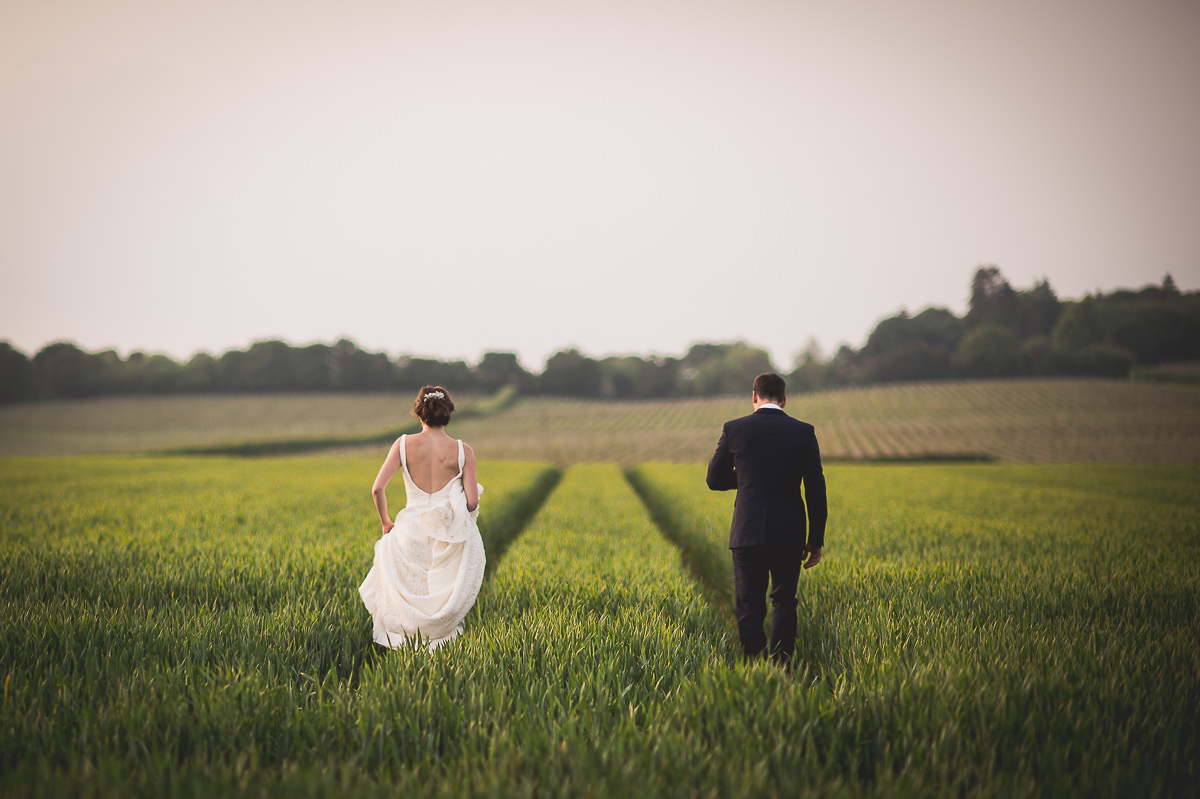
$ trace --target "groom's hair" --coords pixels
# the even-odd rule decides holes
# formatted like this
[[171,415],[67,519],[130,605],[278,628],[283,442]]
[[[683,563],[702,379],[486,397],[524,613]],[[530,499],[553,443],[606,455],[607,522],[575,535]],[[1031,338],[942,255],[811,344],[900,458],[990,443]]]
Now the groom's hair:
[[761,400],[779,402],[786,398],[786,385],[784,379],[775,373],[761,373],[754,379],[753,390]]

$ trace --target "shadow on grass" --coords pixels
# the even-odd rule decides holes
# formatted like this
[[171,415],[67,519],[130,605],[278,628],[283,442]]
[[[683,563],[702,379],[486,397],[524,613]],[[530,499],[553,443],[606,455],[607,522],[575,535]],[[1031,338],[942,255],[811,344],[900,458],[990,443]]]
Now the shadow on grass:
[[313,453],[322,451],[381,445],[391,445],[400,435],[416,433],[421,429],[418,421],[395,429],[365,436],[349,437],[325,437],[278,439],[196,447],[189,447],[165,450],[155,454],[179,456],[205,456],[264,457]]
[[559,483],[563,475],[562,469],[549,466],[525,489],[507,494],[502,507],[489,510],[489,515],[480,526],[487,556],[486,575],[490,575],[498,565],[502,556],[509,546],[525,528]]
[[[239,442],[206,446],[169,449],[156,453],[162,455],[191,456],[263,457],[312,453],[334,449],[344,449],[391,444],[402,435],[419,432],[421,428],[420,422],[415,420],[391,430],[361,436],[333,436],[274,439]],[[460,421],[488,416],[509,407],[519,397],[513,386],[503,388],[493,396],[455,412],[455,420]]]
[[624,471],[624,476],[647,510],[652,520],[664,537],[679,550],[683,564],[700,585],[710,603],[721,610],[733,613],[733,583],[732,568],[727,551],[715,547],[702,535],[690,529],[666,498],[654,490],[652,485],[637,466]]

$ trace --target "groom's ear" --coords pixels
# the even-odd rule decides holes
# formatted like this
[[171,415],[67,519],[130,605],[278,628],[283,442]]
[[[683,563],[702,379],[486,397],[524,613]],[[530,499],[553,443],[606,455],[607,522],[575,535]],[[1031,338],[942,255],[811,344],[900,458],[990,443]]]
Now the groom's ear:
[[781,409],[786,407],[787,402],[787,398],[785,395],[784,397],[780,399],[779,403],[778,403]]

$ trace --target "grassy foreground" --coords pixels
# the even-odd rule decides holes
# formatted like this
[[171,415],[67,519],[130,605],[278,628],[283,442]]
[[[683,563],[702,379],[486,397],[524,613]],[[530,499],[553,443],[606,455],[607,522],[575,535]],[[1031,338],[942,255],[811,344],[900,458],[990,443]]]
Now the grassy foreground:
[[87,458],[0,461],[0,675],[0,793],[5,796],[126,794],[199,796],[777,796],[1188,796],[1200,791],[1200,521],[1200,470],[1195,467],[830,466],[831,521],[826,561],[803,577],[797,671],[741,666],[731,637],[725,545],[731,495],[706,492],[700,466],[648,463],[629,475],[679,549],[670,545],[616,465],[574,465],[519,537],[512,534],[557,478],[541,464],[484,462],[479,479],[487,486],[481,517],[492,568],[463,638],[437,653],[378,650],[357,593],[378,532],[367,494],[377,463],[347,458],[260,460]]
[[[858,719],[856,735],[821,747],[831,760],[845,756],[846,772],[826,773],[831,781],[854,774],[917,788],[916,793],[1151,796],[1197,794],[1200,782],[1200,546],[1200,468],[1146,467],[965,465],[829,467],[831,531],[820,572],[801,575],[798,656],[818,685],[831,686],[836,699],[826,710]],[[628,474],[665,531],[680,547],[693,572],[722,606],[732,606],[732,575],[725,563],[731,495],[704,491],[704,466],[647,463]]]
[[[343,767],[354,765],[375,734],[355,726],[372,705],[358,702],[360,684],[380,669],[381,692],[398,674],[371,642],[370,621],[357,594],[380,530],[368,494],[378,463],[359,459],[317,458],[267,461],[94,457],[68,460],[0,460],[0,673],[5,681],[0,716],[0,794],[10,796],[144,794],[221,796],[269,783],[280,793],[321,794],[303,787],[316,771],[317,785],[336,786]],[[501,552],[557,481],[555,471],[535,462],[481,464],[479,478],[487,487],[480,526],[490,555]],[[390,501],[403,506],[403,485],[396,480]],[[355,779],[371,783],[382,776],[374,770]]]

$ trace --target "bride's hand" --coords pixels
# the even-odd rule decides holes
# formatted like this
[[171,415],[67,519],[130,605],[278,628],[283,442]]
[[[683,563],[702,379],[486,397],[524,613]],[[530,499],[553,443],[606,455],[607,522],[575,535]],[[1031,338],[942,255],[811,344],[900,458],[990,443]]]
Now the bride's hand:
[[394,522],[390,521],[382,523],[382,534],[385,535],[389,533],[394,527]]

